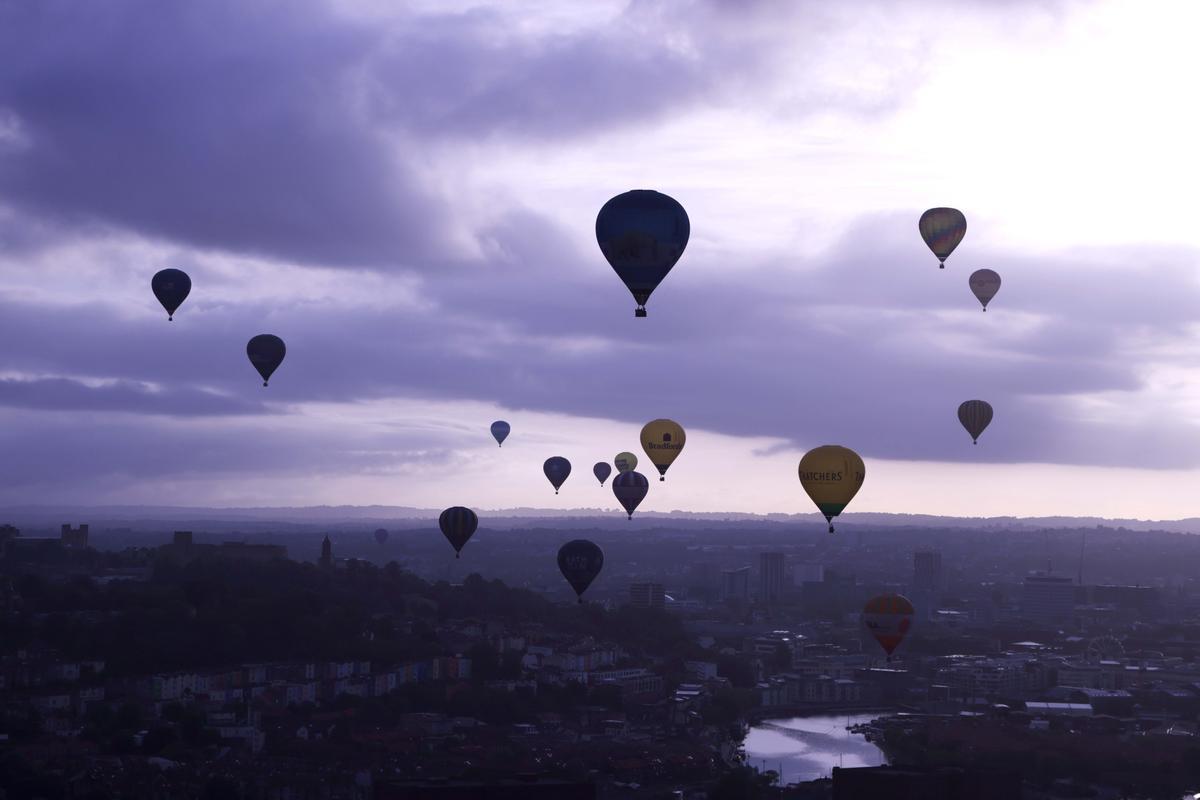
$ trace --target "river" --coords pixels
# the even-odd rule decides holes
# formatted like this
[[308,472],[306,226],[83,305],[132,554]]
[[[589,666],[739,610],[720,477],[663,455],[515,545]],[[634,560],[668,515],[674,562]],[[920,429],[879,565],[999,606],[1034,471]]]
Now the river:
[[748,764],[760,770],[780,770],[782,761],[782,784],[797,783],[830,776],[833,767],[877,766],[886,763],[883,753],[861,735],[846,730],[847,726],[868,722],[884,714],[880,712],[871,714],[814,716],[763,720],[749,730],[743,744]]

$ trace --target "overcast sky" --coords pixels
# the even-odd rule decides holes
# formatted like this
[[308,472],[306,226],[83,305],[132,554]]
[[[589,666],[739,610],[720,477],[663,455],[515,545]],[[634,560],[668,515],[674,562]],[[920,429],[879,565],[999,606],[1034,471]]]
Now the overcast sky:
[[[642,423],[669,416],[688,429],[687,447],[643,508],[807,512],[795,465],[806,448],[832,442],[856,449],[867,462],[866,485],[849,510],[985,515],[1085,514],[1161,518],[1200,515],[1200,227],[1196,226],[1200,120],[1194,87],[1200,7],[1188,2],[719,2],[290,2],[114,0],[102,3],[0,0],[0,504],[141,503],[193,505],[617,506],[590,466],[636,445]],[[635,187],[666,191],[688,209],[693,236],[682,259],[652,297],[644,320],[594,243],[595,214],[609,197]],[[943,204],[965,211],[969,232],[943,271],[916,233],[920,212]],[[189,272],[194,291],[171,324],[149,290],[150,275],[167,266]],[[266,390],[244,355],[245,341],[265,331],[285,339],[289,355]],[[986,398],[996,418],[975,447],[956,421],[959,402]],[[967,290],[967,275],[987,266],[1005,281],[985,315]],[[556,498],[540,467],[552,454],[569,457],[576,470]],[[500,417],[514,430],[501,450],[487,430]]]

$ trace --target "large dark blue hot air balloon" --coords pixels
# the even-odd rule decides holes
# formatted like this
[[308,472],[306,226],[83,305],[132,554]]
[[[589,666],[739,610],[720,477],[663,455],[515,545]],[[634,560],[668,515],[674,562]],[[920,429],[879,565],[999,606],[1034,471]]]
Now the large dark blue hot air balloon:
[[645,304],[652,293],[681,257],[690,236],[690,223],[684,208],[670,196],[651,190],[632,190],[612,198],[601,208],[596,221],[596,234],[599,246],[609,263],[630,291],[637,303],[636,317],[646,317]]
[[597,462],[592,469],[595,476],[599,481],[601,486],[603,486],[608,477],[611,475],[612,467],[606,462]]
[[285,343],[277,336],[270,334],[255,335],[248,343],[246,349],[250,362],[263,378],[263,387],[267,386],[270,377],[283,361],[286,353]]
[[439,518],[439,526],[444,536],[454,548],[458,559],[461,550],[476,531],[478,526],[478,517],[471,509],[463,507],[451,507],[443,511]]
[[555,489],[555,493],[558,494],[558,490],[568,477],[571,471],[571,464],[566,458],[559,456],[548,458],[544,463],[543,468],[544,473]]
[[601,571],[603,564],[603,553],[596,544],[588,540],[571,540],[563,545],[558,552],[557,560],[560,571],[576,592],[580,603],[582,603],[582,595]]
[[168,314],[169,321],[173,320],[173,315],[178,308],[190,293],[191,285],[190,277],[181,270],[169,268],[158,272],[152,277],[151,286],[153,292]]
[[499,446],[502,446],[503,441],[507,438],[512,428],[507,421],[499,420],[492,423],[490,427],[491,433],[498,443]]
[[632,519],[632,514],[648,493],[649,483],[646,477],[640,473],[632,470],[625,472],[621,472],[613,479],[612,486],[614,494],[626,511],[630,520]]

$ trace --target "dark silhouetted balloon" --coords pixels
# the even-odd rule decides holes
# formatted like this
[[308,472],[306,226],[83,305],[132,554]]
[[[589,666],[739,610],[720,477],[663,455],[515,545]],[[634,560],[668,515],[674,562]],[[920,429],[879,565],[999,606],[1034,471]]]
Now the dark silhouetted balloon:
[[633,190],[612,198],[601,208],[596,221],[596,236],[601,250],[613,269],[631,292],[638,305],[634,316],[646,317],[645,304],[651,294],[681,257],[690,236],[690,222],[684,209],[677,201],[667,195],[651,190]]
[[989,269],[981,269],[973,272],[969,279],[969,286],[972,292],[980,302],[985,312],[990,301],[997,293],[1001,285],[1001,279],[998,273]]
[[603,486],[608,477],[611,476],[612,468],[607,462],[597,462],[592,469],[595,476],[599,481],[601,486]]
[[503,442],[507,438],[511,430],[511,426],[505,421],[500,420],[492,423],[490,427],[491,433],[498,443],[501,447]]
[[952,208],[941,207],[930,209],[924,212],[919,221],[919,231],[926,244],[939,260],[939,266],[944,269],[944,262],[964,238],[967,225],[965,217],[960,210]]
[[173,315],[190,293],[191,285],[190,277],[181,270],[170,268],[157,272],[152,278],[151,287],[153,292],[168,314],[169,321],[173,319]]
[[980,400],[968,400],[959,405],[958,412],[958,417],[962,425],[972,437],[974,444],[993,419],[993,410],[988,402]]
[[632,470],[621,472],[613,479],[612,486],[614,494],[626,511],[631,521],[633,513],[648,493],[649,483],[646,477],[640,473]]
[[474,534],[478,526],[478,516],[471,510],[464,507],[452,507],[443,511],[439,518],[439,525],[444,536],[454,548],[456,553],[456,558],[460,557],[461,549]]
[[374,535],[378,544],[383,545],[389,539],[389,532],[385,529],[380,528],[375,530]]
[[252,364],[262,377],[264,387],[268,385],[270,377],[283,361],[286,353],[285,343],[277,336],[270,334],[261,334],[252,338],[247,345],[247,354]]
[[603,566],[603,554],[600,548],[591,541],[579,539],[570,541],[563,545],[558,552],[557,560],[560,571],[577,594],[580,603],[582,603],[582,595],[600,572]]
[[889,661],[895,650],[901,643],[910,629],[914,610],[910,600],[898,594],[883,594],[871,598],[864,607],[862,617],[865,625],[886,653]]
[[561,486],[569,476],[571,472],[571,464],[566,458],[559,456],[548,458],[544,463],[543,468],[544,473],[555,489],[556,495]]

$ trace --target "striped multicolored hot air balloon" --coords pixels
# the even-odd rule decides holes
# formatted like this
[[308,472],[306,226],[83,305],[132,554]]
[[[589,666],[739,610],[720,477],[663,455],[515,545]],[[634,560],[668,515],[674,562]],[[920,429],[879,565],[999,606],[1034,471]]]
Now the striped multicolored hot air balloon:
[[901,595],[888,593],[876,596],[867,601],[862,613],[863,622],[886,653],[889,661],[893,653],[903,640],[911,627],[914,609],[910,601]]
[[463,547],[476,531],[478,526],[478,517],[471,509],[463,507],[451,507],[443,511],[439,518],[439,525],[443,534],[454,548],[458,558]]
[[960,404],[958,411],[959,421],[972,437],[973,443],[977,444],[977,439],[992,421],[994,411],[988,402],[981,400],[969,400]]
[[939,260],[939,266],[944,269],[944,262],[961,242],[965,235],[967,225],[965,217],[958,209],[944,207],[930,208],[922,214],[919,221],[919,231],[926,244]]

